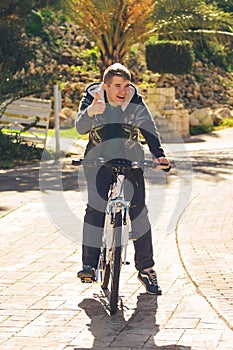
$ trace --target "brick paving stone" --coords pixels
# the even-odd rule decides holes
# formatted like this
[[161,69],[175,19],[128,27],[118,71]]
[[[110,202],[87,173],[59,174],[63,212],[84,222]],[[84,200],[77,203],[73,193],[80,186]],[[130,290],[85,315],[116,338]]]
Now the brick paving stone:
[[[180,248],[180,253],[187,270],[194,282],[212,305],[226,320],[233,330],[233,324],[232,301],[233,296],[232,281],[233,251],[233,219],[232,215],[233,209],[233,193],[229,191],[232,183],[227,181],[217,186],[207,195],[213,200],[208,205],[208,210],[206,204],[206,194],[200,195],[197,200],[193,201],[185,214],[183,219],[178,229],[178,240]],[[189,219],[191,214],[196,217],[195,226]],[[222,223],[220,231],[213,217]],[[193,261],[193,251],[197,258]],[[199,265],[195,265],[196,259],[199,260]],[[230,218],[230,222],[226,221],[226,216]],[[208,284],[206,280],[206,274],[208,277]],[[189,234],[186,233],[189,227]],[[201,220],[204,216],[205,221]]]

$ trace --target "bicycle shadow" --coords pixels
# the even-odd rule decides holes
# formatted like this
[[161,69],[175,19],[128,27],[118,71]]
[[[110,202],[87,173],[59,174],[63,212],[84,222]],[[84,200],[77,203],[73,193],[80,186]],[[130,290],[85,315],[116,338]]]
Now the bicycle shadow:
[[[159,326],[156,322],[157,302],[157,296],[154,296],[143,293],[137,297],[137,304],[132,310],[128,309],[120,308],[115,316],[110,316],[107,311],[108,307],[105,295],[95,295],[100,300],[88,298],[84,299],[78,306],[85,311],[90,320],[88,325],[88,329],[91,333],[94,339],[92,348],[82,348],[74,346],[74,350],[84,350],[111,348],[119,347],[124,350],[134,348],[144,348],[170,350],[174,349],[187,350],[191,350],[191,346],[187,346],[172,344],[161,346],[157,346],[154,338],[159,331]],[[128,313],[128,319],[126,317]]]

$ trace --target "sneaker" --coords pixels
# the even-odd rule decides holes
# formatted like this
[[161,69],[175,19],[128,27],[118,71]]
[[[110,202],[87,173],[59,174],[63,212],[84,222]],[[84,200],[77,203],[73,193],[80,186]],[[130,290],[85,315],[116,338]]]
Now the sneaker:
[[77,273],[77,277],[80,278],[83,283],[91,283],[95,281],[96,281],[96,272],[95,268],[89,265],[83,265],[83,269]]
[[151,270],[147,272],[143,271],[139,271],[138,276],[139,281],[145,286],[147,293],[151,294],[160,295],[162,294],[162,291],[158,284],[157,280],[157,276],[155,271],[153,270]]

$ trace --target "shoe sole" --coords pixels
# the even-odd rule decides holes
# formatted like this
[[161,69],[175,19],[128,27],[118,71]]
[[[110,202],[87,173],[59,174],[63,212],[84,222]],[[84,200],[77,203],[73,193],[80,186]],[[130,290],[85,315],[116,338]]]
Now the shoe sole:
[[93,283],[94,282],[92,278],[90,277],[83,277],[85,278],[81,278],[81,282],[84,283]]
[[138,277],[137,276],[138,279],[143,285],[146,289],[146,292],[149,294],[154,295],[158,295],[156,296],[161,295],[162,295],[162,291],[159,291],[156,293],[148,291],[147,288],[146,284]]
[[81,282],[86,283],[91,283],[97,281],[93,279],[92,276],[88,275],[84,273],[80,273],[82,274],[77,274],[77,277],[81,279]]

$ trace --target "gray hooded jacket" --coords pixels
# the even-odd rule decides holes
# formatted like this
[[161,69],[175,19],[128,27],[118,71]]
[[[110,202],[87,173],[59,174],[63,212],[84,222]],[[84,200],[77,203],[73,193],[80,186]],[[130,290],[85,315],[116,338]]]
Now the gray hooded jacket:
[[[108,103],[106,94],[101,83],[93,83],[87,87],[85,94],[81,101],[77,118],[75,123],[77,131],[81,134],[85,134],[89,133],[89,141],[86,150],[85,155],[91,159],[95,159],[101,156],[108,160],[115,158],[123,158],[132,161],[136,160],[141,162],[144,158],[144,153],[139,140],[139,131],[143,135],[149,147],[151,153],[154,158],[164,157],[164,152],[161,146],[160,138],[153,120],[152,116],[142,98],[138,93],[134,85],[130,84],[130,93],[126,101],[121,106],[113,107]],[[103,114],[90,118],[87,113],[87,107],[92,103],[96,90],[99,94],[99,98],[106,103],[106,108]]]

